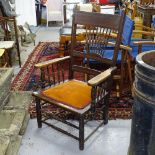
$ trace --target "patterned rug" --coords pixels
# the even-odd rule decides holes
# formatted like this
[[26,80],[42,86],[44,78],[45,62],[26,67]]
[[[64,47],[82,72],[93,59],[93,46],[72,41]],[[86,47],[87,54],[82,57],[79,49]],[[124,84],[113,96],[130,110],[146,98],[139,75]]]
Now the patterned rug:
[[[44,62],[42,61],[53,59],[57,57],[59,57],[59,43],[55,42],[40,42],[34,49],[30,55],[29,56],[26,62],[22,68],[19,73],[13,81],[12,84],[11,89],[17,91],[32,91],[36,89],[36,86],[39,79],[40,73],[39,71],[34,68],[34,65],[39,62]],[[115,95],[115,92],[113,92],[110,98],[110,104],[109,117],[112,119],[120,118],[125,119],[130,119],[132,114],[132,108],[133,100],[129,91],[124,91],[124,92],[121,97],[121,98],[118,99]],[[31,106],[30,104],[29,110],[31,117],[31,118],[35,117],[35,107],[33,102],[32,100]],[[81,49],[82,49],[82,46],[80,45],[76,48]],[[53,111],[57,111],[59,109],[53,109]],[[65,51],[65,53],[68,53],[68,51]]]

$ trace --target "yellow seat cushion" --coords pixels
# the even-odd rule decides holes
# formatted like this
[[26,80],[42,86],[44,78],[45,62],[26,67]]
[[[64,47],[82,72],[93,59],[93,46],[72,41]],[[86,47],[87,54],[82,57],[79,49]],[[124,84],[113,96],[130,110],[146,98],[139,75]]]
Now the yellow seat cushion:
[[54,87],[48,89],[42,92],[43,95],[51,99],[56,101],[67,105],[77,109],[81,109],[85,108],[89,103],[90,105],[91,99],[91,86],[89,86],[85,83],[80,81],[72,80],[67,82],[66,82]]

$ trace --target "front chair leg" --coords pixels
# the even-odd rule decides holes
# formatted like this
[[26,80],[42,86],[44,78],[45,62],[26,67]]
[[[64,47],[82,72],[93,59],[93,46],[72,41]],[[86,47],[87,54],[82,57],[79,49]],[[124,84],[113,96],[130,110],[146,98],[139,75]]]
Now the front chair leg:
[[84,117],[82,116],[80,116],[79,125],[79,149],[82,150],[84,149]]
[[41,111],[40,99],[36,98],[36,110],[37,118],[38,128],[42,128],[42,124],[41,120],[42,116]]

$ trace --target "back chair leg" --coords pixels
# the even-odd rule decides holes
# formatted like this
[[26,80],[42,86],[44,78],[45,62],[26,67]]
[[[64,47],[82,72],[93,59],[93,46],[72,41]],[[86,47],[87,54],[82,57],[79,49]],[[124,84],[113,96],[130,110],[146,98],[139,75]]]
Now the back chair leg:
[[37,118],[38,128],[42,128],[42,124],[41,119],[42,118],[41,109],[40,99],[36,98],[36,110]]
[[80,150],[84,150],[84,118],[85,117],[81,116],[79,122],[79,148]]

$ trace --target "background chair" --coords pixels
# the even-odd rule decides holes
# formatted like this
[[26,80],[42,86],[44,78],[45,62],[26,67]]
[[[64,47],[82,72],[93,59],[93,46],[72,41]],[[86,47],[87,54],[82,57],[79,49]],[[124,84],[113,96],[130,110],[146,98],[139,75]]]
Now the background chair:
[[147,38],[151,39],[152,36],[153,38],[155,30],[152,28],[144,25],[143,23],[143,19],[142,15],[137,12],[137,2],[133,1],[132,3],[126,3],[125,10],[126,8],[126,13],[133,21],[134,19],[135,24],[133,32],[133,34],[132,38],[141,39]]
[[[151,50],[155,50],[155,43],[152,39],[155,34],[153,29],[142,25],[143,29],[141,30],[134,30],[135,26],[135,21],[134,21],[130,18],[127,16],[126,16],[123,30],[122,39],[121,43],[117,61],[117,67],[120,71],[119,74],[115,75],[114,74],[114,79],[119,80],[119,86],[118,84],[116,85],[117,93],[117,97],[119,97],[122,93],[127,84],[131,86],[130,87],[131,92],[132,92],[132,88],[134,75],[134,71],[135,61],[136,57],[139,53]],[[138,39],[133,38],[134,33],[135,34],[141,34],[138,36],[142,36],[144,35],[149,37],[150,38],[145,39],[141,38],[136,38]],[[107,53],[107,57],[111,57],[111,55]]]
[[127,4],[126,9],[128,14],[130,13],[131,18],[135,21],[135,27],[133,31],[132,39],[130,45],[131,49],[132,47],[132,51],[131,55],[134,63],[136,57],[139,53],[151,50],[155,50],[155,46],[154,41],[155,33],[154,24],[152,24],[152,27],[150,27],[143,25],[143,19],[137,12],[137,2],[132,1],[134,2]]
[[[130,45],[132,34],[134,27],[134,21],[132,20],[127,16],[126,15],[125,19],[122,36],[121,42],[121,46],[120,44],[117,60],[116,63],[117,67],[117,71],[114,75],[114,79],[116,80],[116,92],[117,97],[121,97],[120,96],[125,87],[126,88],[125,84],[125,80],[128,79],[129,81],[130,89],[132,86],[132,79],[130,61],[130,54],[132,51],[132,47],[131,49]],[[101,48],[102,55],[107,58],[110,59],[114,56],[113,55],[114,50],[113,45],[115,45],[115,39],[114,39],[116,34],[115,33],[112,35],[113,39],[112,37],[109,43],[108,43],[109,45],[106,50]],[[90,60],[88,64],[92,66],[93,68],[95,65],[100,67],[102,65],[97,63],[99,62]],[[91,53],[95,53],[97,52],[96,48],[92,47],[90,51]],[[96,44],[97,47],[101,45]],[[85,63],[88,63],[86,60],[85,59]]]
[[[60,32],[60,47],[62,50],[63,51],[68,48],[70,44],[69,44],[71,41],[71,33],[72,23],[70,22],[68,23],[67,23],[63,26],[61,27]],[[100,12],[100,5],[99,5],[95,3],[90,3],[82,4],[80,3],[76,5],[75,6],[73,10],[81,11],[90,12]],[[84,30],[83,32],[83,27],[79,25],[78,26],[78,33],[76,39],[79,41],[83,41],[85,38],[84,33],[83,35]]]
[[119,55],[117,61],[117,65],[120,70],[119,74],[117,75],[116,75],[115,79],[121,80],[120,81],[119,85],[116,86],[116,89],[118,89],[117,97],[119,97],[121,94],[123,90],[126,86],[125,82],[127,78],[127,81],[129,81],[128,85],[130,86],[131,93],[132,91],[132,87],[133,81],[132,76],[131,65],[130,54],[132,53],[132,49],[130,45],[131,43],[132,35],[134,27],[134,21],[127,16],[126,15],[125,20],[124,26],[123,28],[122,39],[120,47]]
[[21,66],[20,51],[18,37],[18,35],[16,21],[15,17],[0,17],[0,23],[1,33],[4,35],[0,35],[3,37],[1,38],[0,38],[2,42],[1,43],[0,49],[1,48],[7,49],[4,51],[7,51],[9,55],[9,64],[11,67],[11,53],[9,52],[13,47],[17,47],[16,48],[19,64],[20,68]]
[[[104,14],[75,11],[73,16],[72,33],[72,38],[70,56],[59,58],[45,62],[41,63],[35,65],[35,67],[41,70],[41,85],[45,90],[41,89],[41,90],[37,92],[33,92],[33,96],[35,97],[36,105],[38,127],[41,128],[43,123],[44,123],[57,130],[79,141],[79,147],[82,151],[84,148],[84,142],[103,124],[108,124],[108,103],[111,89],[112,85],[112,78],[116,63],[118,54],[119,47],[121,39],[124,20],[124,13],[121,15],[110,15]],[[106,49],[109,38],[110,40],[110,35],[113,31],[117,32],[116,44],[114,46],[114,50],[112,59],[108,59],[102,56],[99,47],[95,49],[99,51],[96,53],[90,53],[89,47],[96,46],[94,45],[99,44]],[[76,51],[76,47],[78,43],[76,40],[77,28],[78,24],[85,26],[85,30],[86,40],[85,46],[86,52],[80,51]],[[86,137],[84,135],[84,126],[89,120],[93,120],[97,119],[97,115],[98,111],[102,112],[102,117],[103,119],[93,131]],[[48,120],[53,118],[70,126],[79,131],[78,136],[68,132],[64,128],[60,128],[60,126],[54,126],[57,124],[51,124]],[[88,65],[84,65],[83,62],[84,59],[90,60],[91,59],[103,63],[105,66],[105,71],[101,72],[100,70],[91,69]],[[61,109],[59,113],[55,114],[51,111],[43,113],[44,109],[47,105],[50,105]],[[72,116],[78,120],[78,125],[64,117],[60,117],[65,113],[68,113]],[[68,60],[69,66],[70,67],[65,70],[69,69],[68,75],[69,79],[64,72],[66,66],[68,65],[63,63]],[[84,75],[88,75],[89,79],[84,82]],[[85,121],[85,116],[89,113],[89,118]]]
[[45,3],[47,14],[47,28],[48,26],[49,21],[62,21],[63,25],[64,24],[64,20],[63,9],[63,0],[47,0],[47,2]]

